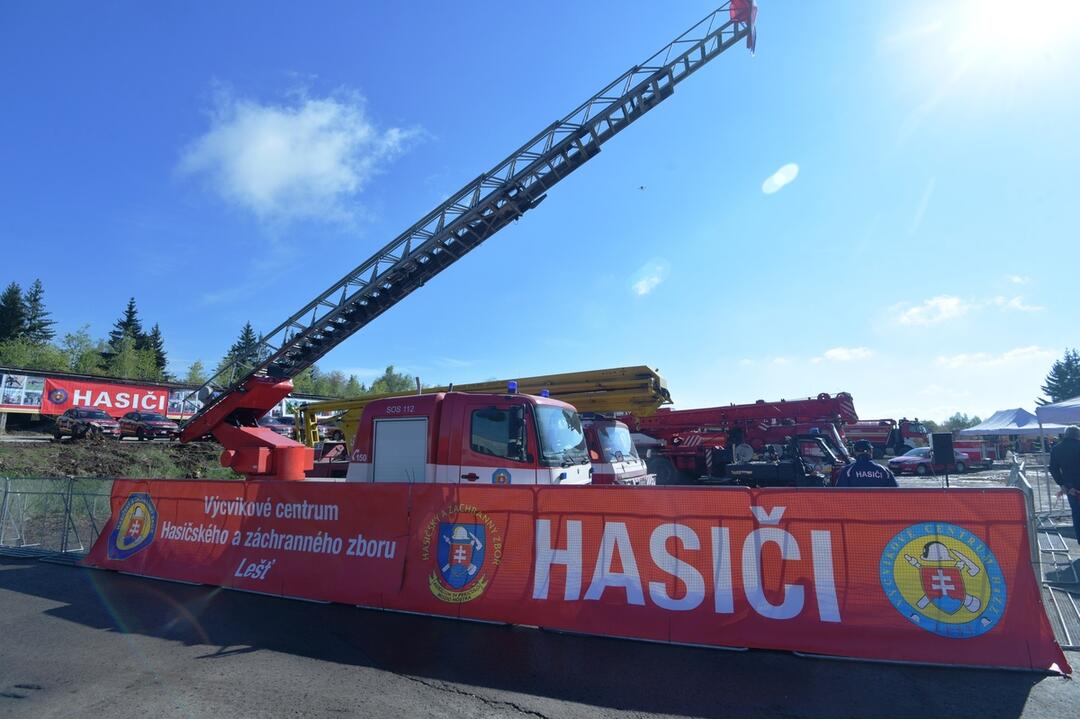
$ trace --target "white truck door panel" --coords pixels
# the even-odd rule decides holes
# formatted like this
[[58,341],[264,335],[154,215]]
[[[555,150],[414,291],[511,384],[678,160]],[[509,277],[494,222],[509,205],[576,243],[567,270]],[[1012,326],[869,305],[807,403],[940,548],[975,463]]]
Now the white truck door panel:
[[427,418],[405,418],[401,419],[379,419],[374,421],[373,464],[373,482],[428,482],[427,461],[428,423]]

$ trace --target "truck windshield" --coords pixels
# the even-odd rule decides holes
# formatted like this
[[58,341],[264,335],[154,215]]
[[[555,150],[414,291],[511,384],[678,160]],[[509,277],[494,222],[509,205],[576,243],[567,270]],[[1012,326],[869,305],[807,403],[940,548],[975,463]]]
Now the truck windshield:
[[548,405],[536,405],[542,459],[549,464],[582,463],[588,459],[585,437],[577,412],[560,407]]
[[611,424],[598,427],[598,436],[603,452],[605,462],[615,462],[638,457],[628,429],[625,425]]

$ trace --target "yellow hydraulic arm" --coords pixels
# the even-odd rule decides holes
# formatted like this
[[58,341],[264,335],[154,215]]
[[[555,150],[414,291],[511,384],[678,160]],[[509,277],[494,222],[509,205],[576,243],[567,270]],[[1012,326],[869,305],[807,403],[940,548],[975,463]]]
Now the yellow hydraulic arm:
[[[651,415],[661,406],[672,402],[665,379],[646,365],[618,368],[537,376],[517,379],[519,393],[538,395],[545,388],[553,397],[572,404],[581,412],[607,413],[628,412],[640,417]],[[295,415],[300,436],[307,445],[312,446],[319,441],[317,413],[342,413],[336,420],[336,425],[350,446],[364,407],[371,401],[387,397],[400,396],[405,393],[388,393],[347,400],[338,400],[313,403],[301,407]],[[484,393],[498,393],[506,391],[508,380],[489,381],[451,386],[454,391]],[[449,391],[451,387],[434,387],[421,390],[426,394]]]

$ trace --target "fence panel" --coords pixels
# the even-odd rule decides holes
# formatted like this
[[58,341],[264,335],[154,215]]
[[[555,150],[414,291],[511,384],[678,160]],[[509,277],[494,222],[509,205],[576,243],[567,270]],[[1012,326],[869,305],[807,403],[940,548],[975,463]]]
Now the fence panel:
[[8,478],[0,478],[0,555],[24,555],[86,554],[109,519],[112,478]]

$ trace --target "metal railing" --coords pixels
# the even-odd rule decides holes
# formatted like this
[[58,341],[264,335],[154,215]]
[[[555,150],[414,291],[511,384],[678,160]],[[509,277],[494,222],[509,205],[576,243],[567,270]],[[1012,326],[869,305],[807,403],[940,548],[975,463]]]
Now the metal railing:
[[110,502],[112,479],[100,478],[0,478],[0,555],[37,556],[86,554],[110,518]]
[[1010,470],[1009,486],[1021,489],[1027,500],[1029,533],[1033,567],[1041,584],[1044,606],[1060,645],[1066,649],[1080,649],[1080,578],[1077,571],[1078,560],[1069,543],[1060,531],[1060,524],[1056,519],[1069,512],[1066,502],[1057,496],[1057,487],[1042,461],[1044,456],[1039,455],[1029,464],[1025,456],[1016,456]]

